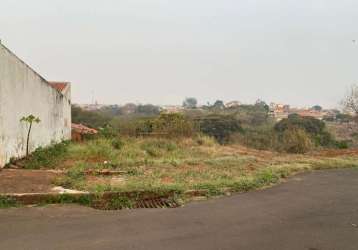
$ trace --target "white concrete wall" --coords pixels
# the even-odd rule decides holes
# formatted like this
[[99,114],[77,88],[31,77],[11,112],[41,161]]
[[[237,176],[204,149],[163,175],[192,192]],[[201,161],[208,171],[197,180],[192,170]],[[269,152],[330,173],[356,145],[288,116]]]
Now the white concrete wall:
[[12,158],[19,158],[26,155],[26,147],[27,125],[19,120],[24,116],[33,115],[40,118],[42,122],[33,125],[30,142],[30,150],[32,151],[41,146],[45,146],[71,138],[71,115],[70,88],[66,91],[64,95],[53,88],[39,75],[6,48],[0,44],[0,168],[4,166]]

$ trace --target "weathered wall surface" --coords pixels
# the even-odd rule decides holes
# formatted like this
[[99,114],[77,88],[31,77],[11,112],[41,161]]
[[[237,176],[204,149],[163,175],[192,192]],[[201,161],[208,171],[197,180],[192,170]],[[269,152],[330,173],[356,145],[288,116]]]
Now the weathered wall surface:
[[26,155],[26,147],[27,125],[19,120],[24,116],[33,115],[41,119],[40,124],[34,124],[30,141],[30,150],[32,151],[41,146],[45,146],[71,138],[71,114],[70,89],[64,95],[53,88],[39,75],[6,48],[0,44],[0,168],[9,162],[10,158],[18,158]]

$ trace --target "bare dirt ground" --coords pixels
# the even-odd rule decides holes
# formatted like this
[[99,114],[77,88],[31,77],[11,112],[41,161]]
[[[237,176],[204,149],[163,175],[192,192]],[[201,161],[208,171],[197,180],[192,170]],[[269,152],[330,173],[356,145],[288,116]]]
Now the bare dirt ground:
[[334,149],[322,150],[311,154],[314,156],[326,157],[330,157],[349,156],[357,156],[358,154],[358,148],[354,148],[350,149]]
[[0,169],[0,193],[33,193],[50,192],[54,185],[52,184],[53,180],[60,174],[53,172],[49,171],[37,170],[27,170],[15,169],[17,170],[9,169]]

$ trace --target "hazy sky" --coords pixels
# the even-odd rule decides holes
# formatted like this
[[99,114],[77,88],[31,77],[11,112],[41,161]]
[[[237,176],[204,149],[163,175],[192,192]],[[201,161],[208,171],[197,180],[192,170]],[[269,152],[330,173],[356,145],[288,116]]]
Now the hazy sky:
[[300,106],[319,104],[330,107],[336,107],[349,85],[358,82],[358,0],[100,0],[1,0],[0,11],[0,37],[5,45],[13,51],[48,80],[67,80],[73,83],[73,102],[91,103],[93,93],[99,103],[122,103],[131,102],[166,104],[179,104],[187,96],[197,97],[200,103],[212,102],[219,98],[225,101],[236,100],[252,102],[259,98],[269,102],[274,101]]

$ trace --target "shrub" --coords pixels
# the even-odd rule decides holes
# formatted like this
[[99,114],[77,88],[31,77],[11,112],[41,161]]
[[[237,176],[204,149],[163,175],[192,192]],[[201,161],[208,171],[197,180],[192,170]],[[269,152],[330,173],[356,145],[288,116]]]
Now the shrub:
[[149,133],[152,131],[151,128],[147,127],[150,123],[151,119],[147,118],[133,117],[128,118],[128,117],[124,118],[124,117],[119,118],[118,116],[111,121],[111,126],[119,131],[120,135],[131,136],[137,136],[143,134]]
[[287,119],[284,119],[279,122],[275,125],[275,130],[280,133],[282,133],[288,129],[292,128],[293,127],[304,129],[306,132],[311,134],[316,135],[323,133],[325,130],[325,124],[324,122],[319,120],[312,117],[303,117],[296,114],[292,114],[294,115],[290,115]]
[[4,196],[0,196],[0,209],[6,208],[15,207],[19,206],[18,202],[14,199],[10,197]]
[[261,126],[268,123],[269,122],[268,107],[265,103],[258,103],[254,105],[240,105],[239,107],[235,108],[231,108],[231,111],[234,112],[234,113],[236,117],[243,126]]
[[106,114],[96,111],[88,111],[84,110],[79,107],[72,105],[72,119],[73,123],[76,123],[83,124],[90,127],[95,128],[99,128],[105,126],[110,120],[110,116],[106,115]]
[[333,146],[333,148],[336,144],[336,142],[333,137],[329,132],[325,131],[324,131],[314,137],[315,141],[316,144],[324,147],[328,147]]
[[123,145],[124,147],[124,142],[118,137],[115,138],[111,140],[113,141],[111,142],[113,147],[114,148],[118,150],[122,149]]
[[349,148],[349,144],[353,142],[350,141],[337,141],[336,143],[336,147],[340,149],[347,149]]
[[238,143],[246,146],[260,150],[271,150],[275,148],[276,148],[277,142],[277,135],[273,129],[269,127],[263,127],[265,128],[245,129],[242,133],[238,133],[234,134],[230,137],[230,142],[234,143]]
[[284,119],[277,123],[274,128],[277,133],[281,136],[287,131],[294,131],[295,129],[299,129],[304,130],[314,143],[318,146],[328,147],[335,146],[336,142],[331,134],[326,130],[326,126],[324,122],[319,120],[312,117],[302,117],[298,115],[294,114],[295,115],[291,115],[286,119]]
[[242,131],[242,128],[238,120],[236,120],[233,116],[221,115],[210,115],[200,120],[200,129],[202,133],[206,134],[215,138],[219,143],[223,144],[228,142],[231,135],[238,132]]
[[135,124],[135,132],[138,137],[138,135],[149,134],[153,132],[153,119],[141,119],[143,120],[138,120]]
[[215,145],[216,143],[215,139],[212,137],[199,134],[195,139],[196,143],[200,146],[210,146],[210,147]]
[[173,113],[175,114],[166,114],[162,113],[158,118],[154,119],[153,124],[153,132],[156,133],[163,133],[168,135],[166,136],[177,137],[188,136],[192,136],[194,133],[194,126],[192,122],[185,118],[183,114]]
[[295,128],[292,128],[285,130],[282,136],[281,141],[281,146],[280,146],[284,151],[288,153],[292,153],[301,154],[306,153],[311,150],[314,146],[314,145],[308,133],[306,133],[303,129]]
[[30,169],[38,169],[42,167],[51,168],[55,166],[57,164],[63,159],[64,159],[68,152],[68,150],[69,142],[62,142],[45,148],[41,148],[41,147],[37,149],[30,155],[29,159],[25,163],[25,168]]
[[114,138],[112,137],[118,136],[119,132],[119,130],[114,129],[112,126],[107,124],[108,125],[106,125],[102,128],[99,130],[99,135],[105,138],[109,139],[110,138]]

